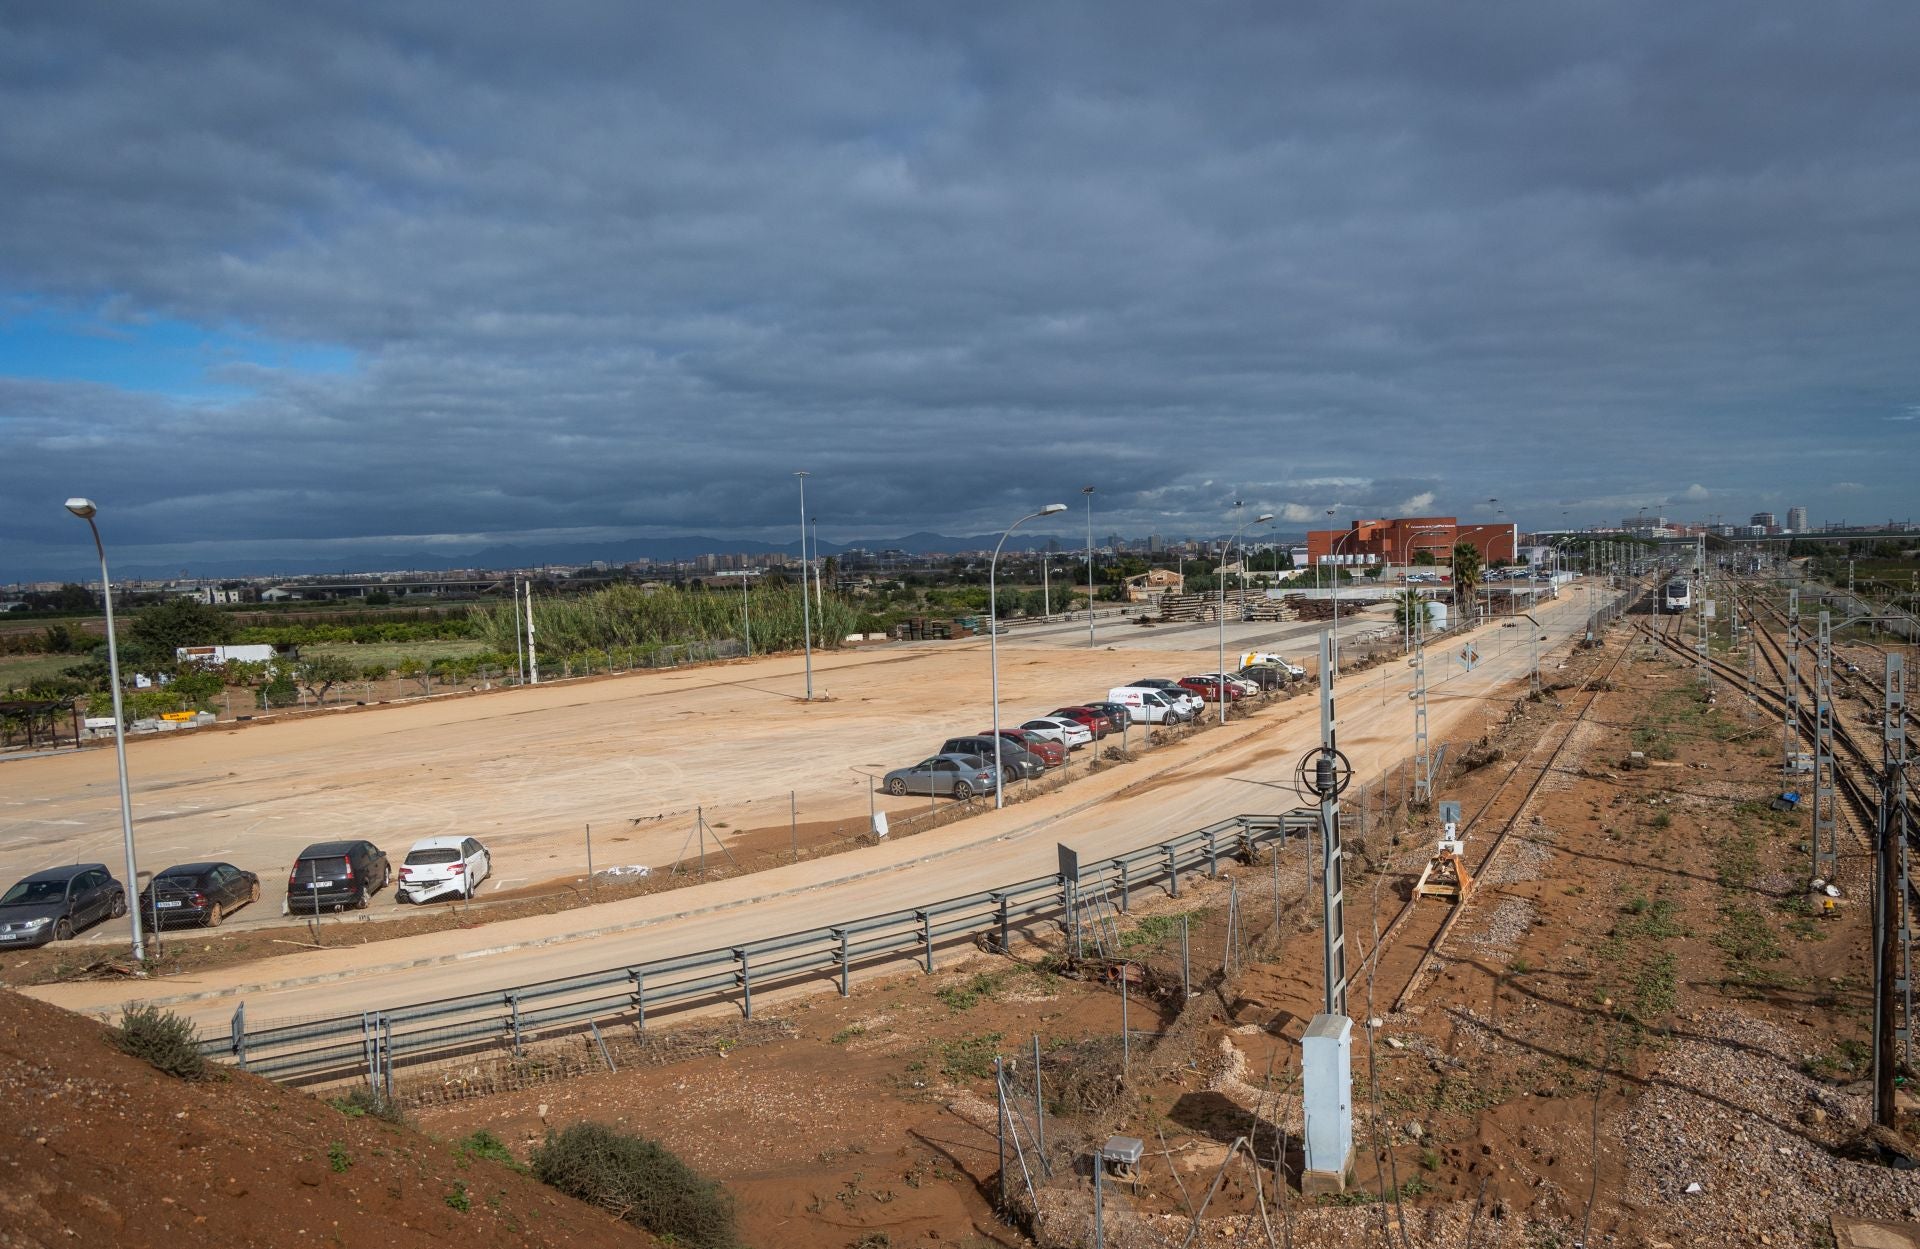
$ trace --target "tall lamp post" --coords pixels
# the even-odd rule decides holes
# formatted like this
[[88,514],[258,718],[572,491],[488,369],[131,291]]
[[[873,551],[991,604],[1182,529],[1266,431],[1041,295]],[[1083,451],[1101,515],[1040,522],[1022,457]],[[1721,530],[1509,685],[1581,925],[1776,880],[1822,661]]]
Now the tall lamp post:
[[811,474],[801,469],[793,474],[799,481],[800,496],[802,584],[803,627],[805,659],[805,699],[811,701],[813,693],[813,684],[811,662],[811,606],[807,583],[807,513],[805,505],[804,487],[806,478]]
[[123,843],[127,875],[128,911],[131,918],[132,952],[135,962],[144,962],[144,940],[138,901],[138,874],[132,826],[121,687],[109,576],[104,549],[94,518],[97,512],[96,504],[88,498],[76,497],[66,500],[65,509],[88,523],[100,562],[108,647]]
[[1091,522],[1091,502],[1096,487],[1089,485],[1082,488],[1082,493],[1086,501],[1087,531],[1087,557],[1089,600],[1088,608],[1089,648],[1095,646],[1095,628],[1094,605],[1095,598],[1093,528]]
[[1241,525],[1223,545],[1219,565],[1216,570],[1218,601],[1217,624],[1217,664],[1216,698],[1220,724],[1227,721],[1224,652],[1225,586],[1224,567],[1227,555],[1233,544],[1251,526],[1261,524],[1273,519],[1273,513],[1264,513]]
[[1000,725],[997,677],[997,637],[999,630],[997,619],[997,559],[1005,542],[1014,530],[1029,520],[1058,514],[1067,510],[1064,503],[1048,504],[1038,511],[1022,517],[1007,528],[996,546],[990,561],[990,596],[989,607],[990,669],[995,776],[995,806],[997,810],[1004,806],[1004,787],[1001,769],[1003,739],[1000,733]]

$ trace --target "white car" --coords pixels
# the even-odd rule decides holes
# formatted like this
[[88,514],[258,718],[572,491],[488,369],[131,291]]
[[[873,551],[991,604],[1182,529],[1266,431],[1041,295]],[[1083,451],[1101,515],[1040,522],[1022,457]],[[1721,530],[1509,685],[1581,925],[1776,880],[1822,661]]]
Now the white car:
[[478,840],[471,837],[446,836],[429,838],[413,843],[400,869],[396,901],[402,903],[417,903],[449,898],[471,898],[491,873],[491,855]]
[[1044,739],[1059,742],[1070,750],[1092,743],[1093,735],[1090,729],[1074,721],[1053,717],[1040,717],[1017,726]]

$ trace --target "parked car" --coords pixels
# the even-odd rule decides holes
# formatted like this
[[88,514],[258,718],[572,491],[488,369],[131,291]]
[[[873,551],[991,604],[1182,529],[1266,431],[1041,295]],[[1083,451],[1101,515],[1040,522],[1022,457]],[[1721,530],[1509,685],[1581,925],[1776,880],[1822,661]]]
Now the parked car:
[[[1027,750],[1015,741],[1001,737],[998,755],[999,765],[1003,773],[1009,780],[1030,778],[1042,774],[1047,766],[1039,756]],[[957,754],[977,756],[991,765],[995,760],[995,738],[990,734],[950,738],[940,748],[940,754]]]
[[1186,709],[1185,699],[1189,696],[1183,691],[1172,691],[1136,686],[1125,686],[1112,688],[1108,698],[1125,706],[1133,723],[1150,724],[1180,723],[1191,719],[1191,713]]
[[1123,703],[1103,699],[1095,701],[1088,701],[1084,705],[1107,716],[1114,732],[1124,731],[1131,718],[1130,709]]
[[314,914],[324,909],[365,908],[372,895],[389,884],[392,874],[388,858],[375,844],[365,840],[344,840],[311,844],[297,857],[289,876],[285,914]]
[[1260,693],[1260,686],[1234,673],[1205,672],[1198,674],[1196,678],[1210,683],[1222,679],[1231,688],[1237,688],[1241,696],[1251,696]]
[[886,774],[883,785],[890,794],[901,795],[912,793],[954,797],[959,800],[969,799],[977,793],[990,792],[997,787],[997,778],[991,760],[968,754],[938,754],[906,768],[896,769]]
[[1103,738],[1114,730],[1106,714],[1085,706],[1071,706],[1056,709],[1049,714],[1049,718],[1070,720],[1081,725],[1090,731],[1096,741]]
[[395,896],[397,903],[420,903],[445,898],[471,898],[491,872],[491,855],[478,840],[472,837],[442,836],[420,840],[411,847],[400,869],[400,880]]
[[1238,686],[1221,678],[1213,677],[1190,676],[1181,679],[1180,685],[1206,702],[1218,701],[1223,694],[1229,702],[1236,701],[1244,696]]
[[157,928],[189,923],[217,928],[226,916],[260,898],[260,884],[257,875],[224,862],[197,862],[170,867],[154,875],[147,888],[141,892],[139,902],[143,917],[151,917]]
[[[1000,735],[1039,757],[1049,768],[1063,765],[1067,758],[1067,749],[1060,741],[1044,738],[1028,730],[1017,728],[1002,728]],[[992,737],[991,729],[982,732],[976,736]]]
[[1129,687],[1163,690],[1177,698],[1183,710],[1189,713],[1196,713],[1200,707],[1201,699],[1174,680],[1163,678],[1141,678],[1129,683]]
[[1060,743],[1069,750],[1089,744],[1094,740],[1090,729],[1076,721],[1057,717],[1041,717],[1023,723],[1018,727]]
[[1284,688],[1290,679],[1286,671],[1278,667],[1266,665],[1241,668],[1235,676],[1259,689],[1271,692]]
[[0,946],[31,949],[56,940],[69,940],[81,930],[103,919],[125,915],[127,907],[125,891],[103,864],[91,863],[50,868],[28,875],[0,895]]

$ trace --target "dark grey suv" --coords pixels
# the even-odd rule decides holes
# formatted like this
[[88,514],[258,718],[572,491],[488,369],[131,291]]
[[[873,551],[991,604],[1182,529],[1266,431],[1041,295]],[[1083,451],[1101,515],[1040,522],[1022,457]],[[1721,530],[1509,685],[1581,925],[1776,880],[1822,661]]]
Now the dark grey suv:
[[[1041,775],[1046,769],[1045,762],[1037,755],[1022,748],[1013,741],[1002,739],[999,754],[1000,766],[1009,779],[1025,779]],[[978,756],[990,764],[995,760],[994,738],[987,736],[968,736],[949,739],[938,749],[940,754],[958,754]]]
[[364,909],[373,894],[386,887],[392,877],[388,856],[368,840],[350,840],[312,844],[300,853],[289,876],[286,914],[316,914],[323,910]]
[[16,883],[0,897],[0,946],[23,948],[39,947],[55,940],[69,940],[82,929],[101,920],[126,914],[126,893],[103,864],[70,864],[37,872]]

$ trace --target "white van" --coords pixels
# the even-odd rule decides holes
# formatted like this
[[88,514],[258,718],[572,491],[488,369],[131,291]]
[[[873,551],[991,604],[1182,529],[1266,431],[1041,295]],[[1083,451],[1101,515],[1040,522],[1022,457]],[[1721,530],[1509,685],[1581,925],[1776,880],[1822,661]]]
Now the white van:
[[1121,704],[1127,707],[1130,720],[1134,723],[1154,724],[1182,722],[1191,718],[1191,714],[1168,691],[1142,686],[1113,687],[1109,692],[1107,701]]

